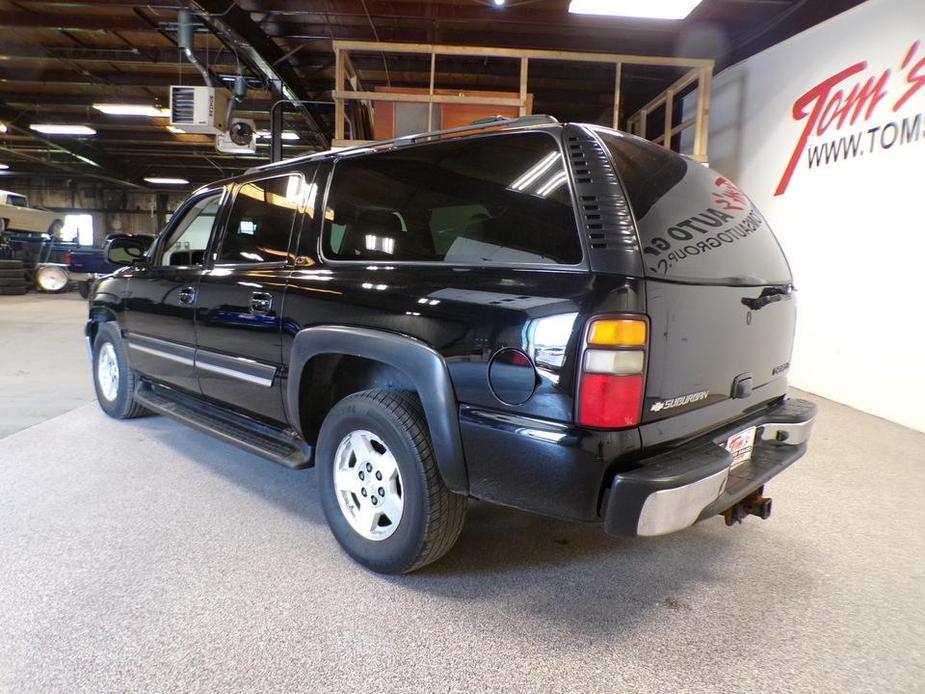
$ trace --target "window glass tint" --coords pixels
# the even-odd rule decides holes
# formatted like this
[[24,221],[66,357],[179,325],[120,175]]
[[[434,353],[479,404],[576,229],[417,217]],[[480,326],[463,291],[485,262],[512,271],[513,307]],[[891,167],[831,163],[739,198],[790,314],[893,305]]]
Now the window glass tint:
[[648,276],[703,282],[745,284],[779,284],[789,282],[791,277],[787,262],[765,219],[752,203],[732,182],[710,169],[641,139],[599,129],[598,134],[610,152],[622,180],[637,221],[645,266]]
[[27,200],[25,197],[11,194],[7,196],[7,203],[12,206],[23,207],[27,207]]
[[186,211],[171,232],[164,245],[165,250],[161,259],[160,265],[184,266],[199,265],[204,263],[204,258],[221,201],[221,193],[219,192],[199,199]]
[[287,175],[243,184],[238,190],[230,213],[221,247],[216,259],[220,263],[246,263],[283,261],[287,259],[290,236],[295,216],[306,187],[301,176]]
[[564,165],[557,141],[545,133],[507,133],[468,140],[447,141],[343,160],[335,168],[333,186],[325,216],[324,255],[338,259],[416,261],[459,263],[532,263],[577,264],[582,257]]

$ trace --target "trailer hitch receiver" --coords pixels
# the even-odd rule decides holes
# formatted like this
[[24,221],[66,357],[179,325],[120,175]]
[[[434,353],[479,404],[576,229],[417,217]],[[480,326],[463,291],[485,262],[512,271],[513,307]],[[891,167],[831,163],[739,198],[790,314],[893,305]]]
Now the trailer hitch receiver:
[[726,525],[731,526],[737,523],[741,523],[743,519],[750,515],[754,515],[764,520],[769,519],[772,508],[772,500],[763,496],[763,486],[757,489],[749,495],[725,511],[723,513]]

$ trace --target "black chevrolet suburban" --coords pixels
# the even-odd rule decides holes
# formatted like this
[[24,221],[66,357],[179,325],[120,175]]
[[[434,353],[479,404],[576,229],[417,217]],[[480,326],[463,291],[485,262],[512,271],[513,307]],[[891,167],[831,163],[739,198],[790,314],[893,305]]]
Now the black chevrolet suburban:
[[98,400],[106,413],[120,420],[147,412],[163,413],[285,466],[317,468],[320,502],[335,537],[353,558],[377,572],[410,572],[441,557],[458,539],[469,497],[561,518],[599,522],[610,535],[647,536],[670,533],[721,513],[728,524],[771,513],[763,485],[805,453],[816,410],[812,403],[786,397],[795,320],[795,299],[790,268],[764,217],[731,182],[699,163],[641,139],[595,125],[565,124],[538,116],[492,122],[286,160],[198,190],[180,207],[151,247],[129,237],[110,242],[109,258],[125,266],[93,286],[87,328]]

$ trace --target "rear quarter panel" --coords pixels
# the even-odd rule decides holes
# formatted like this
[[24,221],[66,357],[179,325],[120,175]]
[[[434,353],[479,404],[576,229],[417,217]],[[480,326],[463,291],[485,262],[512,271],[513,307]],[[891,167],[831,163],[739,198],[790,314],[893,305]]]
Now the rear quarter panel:
[[[371,267],[357,262],[292,272],[284,308],[284,359],[288,359],[292,338],[301,329],[315,325],[341,325],[380,329],[417,338],[436,350],[445,358],[459,403],[563,422],[573,420],[576,347],[587,316],[602,311],[643,312],[643,299],[636,281],[584,272],[529,269],[524,270],[403,265]],[[528,355],[536,367],[535,393],[520,405],[499,401],[489,386],[488,375],[492,357],[502,348],[515,348]]]

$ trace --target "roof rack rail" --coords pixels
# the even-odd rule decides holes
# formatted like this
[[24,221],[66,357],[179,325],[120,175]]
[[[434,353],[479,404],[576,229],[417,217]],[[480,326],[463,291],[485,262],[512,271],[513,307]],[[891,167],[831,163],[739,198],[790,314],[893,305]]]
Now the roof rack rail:
[[[396,147],[407,145],[450,134],[461,134],[468,131],[475,131],[499,126],[510,127],[521,127],[533,125],[547,125],[560,123],[555,117],[545,114],[537,114],[514,118],[498,115],[484,118],[474,121],[468,125],[414,134],[386,140],[367,142],[336,150],[337,156],[349,156],[376,150],[380,148],[391,146]],[[327,156],[335,153],[334,149],[323,152],[317,152],[249,168],[244,173],[248,174],[311,159]]]
[[425,132],[399,137],[393,140],[396,144],[416,142],[438,136],[460,133],[472,130],[477,130],[495,126],[515,127],[544,124],[555,124],[559,122],[555,117],[545,114],[538,114],[534,115],[524,116],[515,118],[499,115],[477,119],[468,125]]

